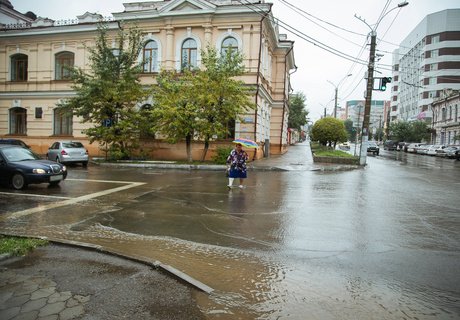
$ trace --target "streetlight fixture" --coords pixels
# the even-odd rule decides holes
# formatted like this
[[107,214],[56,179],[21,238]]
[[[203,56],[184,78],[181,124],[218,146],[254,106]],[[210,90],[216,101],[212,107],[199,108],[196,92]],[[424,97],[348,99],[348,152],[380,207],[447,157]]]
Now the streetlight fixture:
[[343,81],[347,78],[351,76],[352,76],[352,74],[348,74],[342,80],[341,79],[337,85],[336,85],[332,82],[328,80],[327,81],[334,86],[335,90],[335,100],[333,116],[335,118],[337,118],[337,106],[338,92],[338,88]]
[[377,33],[376,31],[380,23],[384,17],[394,10],[400,8],[407,6],[409,3],[406,1],[400,3],[395,7],[391,9],[381,16],[378,20],[376,24],[372,27],[363,19],[355,14],[355,17],[364,23],[369,27],[371,31],[369,35],[371,36],[370,50],[368,67],[367,78],[364,115],[363,121],[361,138],[360,161],[360,165],[366,165],[366,161],[368,140],[368,136],[371,104],[372,98],[372,93],[374,81],[374,72],[376,52],[376,41]]

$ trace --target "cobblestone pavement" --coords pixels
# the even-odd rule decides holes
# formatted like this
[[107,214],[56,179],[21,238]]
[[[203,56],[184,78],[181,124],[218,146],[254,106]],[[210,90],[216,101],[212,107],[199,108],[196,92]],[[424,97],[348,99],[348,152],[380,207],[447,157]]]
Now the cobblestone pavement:
[[177,280],[149,266],[119,257],[96,251],[65,245],[52,244],[37,249],[23,257],[11,257],[0,261],[0,320],[47,320],[88,319],[107,320],[128,319],[133,320],[156,319],[188,319],[199,320],[204,318],[196,303],[194,296],[195,291]]
[[73,319],[83,314],[84,310],[84,304],[89,301],[90,297],[74,294],[69,291],[58,291],[56,283],[49,277],[42,275],[26,275],[20,274],[12,270],[3,270],[0,285],[1,290],[0,295],[0,318],[5,320],[10,319],[31,319],[62,320]]

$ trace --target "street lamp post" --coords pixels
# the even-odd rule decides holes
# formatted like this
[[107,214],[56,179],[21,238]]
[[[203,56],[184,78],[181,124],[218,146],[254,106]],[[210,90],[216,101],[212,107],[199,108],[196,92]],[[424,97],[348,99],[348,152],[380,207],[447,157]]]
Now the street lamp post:
[[365,99],[365,105],[363,121],[361,137],[360,161],[360,165],[366,165],[367,150],[369,130],[369,123],[374,79],[375,57],[377,32],[376,31],[381,20],[392,11],[396,9],[401,8],[409,4],[406,0],[398,5],[381,16],[373,28],[364,20],[359,17],[355,15],[355,17],[363,22],[371,29],[370,36],[371,40],[370,45],[370,50],[368,67],[367,78],[366,92]]
[[337,111],[338,93],[338,88],[343,81],[347,78],[351,76],[352,76],[352,74],[348,74],[336,85],[332,82],[328,80],[327,81],[334,86],[335,90],[335,97],[334,99],[335,101],[333,115],[334,118],[337,118]]

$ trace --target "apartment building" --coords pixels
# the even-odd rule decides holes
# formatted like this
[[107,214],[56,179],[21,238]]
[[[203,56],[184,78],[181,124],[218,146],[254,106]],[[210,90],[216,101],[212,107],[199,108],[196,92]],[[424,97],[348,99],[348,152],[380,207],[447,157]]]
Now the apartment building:
[[460,90],[460,9],[447,9],[427,16],[414,28],[400,45],[398,49],[393,52],[393,76],[391,106],[390,117],[392,121],[397,120],[409,121],[418,120],[424,120],[431,122],[433,117],[431,105],[441,94],[445,90]]
[[[157,73],[163,69],[180,71],[184,61],[194,67],[201,67],[201,51],[209,45],[215,47],[218,52],[236,48],[243,53],[247,72],[240,78],[247,84],[255,87],[253,98],[257,108],[252,112],[242,115],[244,121],[235,123],[234,136],[256,140],[271,154],[285,153],[288,145],[288,129],[290,74],[295,68],[293,44],[285,35],[279,33],[278,26],[271,12],[272,4],[264,1],[202,0],[172,0],[125,3],[123,12],[114,12],[110,18],[87,12],[73,19],[57,21],[17,12],[8,0],[0,0],[0,136],[13,136],[24,140],[38,152],[43,153],[53,140],[76,139],[89,144],[82,131],[88,127],[76,117],[66,115],[56,106],[60,101],[74,94],[65,66],[88,67],[89,48],[94,45],[98,24],[101,20],[106,22],[109,31],[114,37],[121,24],[135,23],[143,32],[144,47],[138,62],[150,61],[144,65],[141,81],[144,85],[154,85]],[[168,146],[164,143],[159,149],[166,150],[183,150],[182,146]],[[93,144],[88,148],[93,156],[100,153],[99,146]],[[177,154],[171,151],[169,156]]]

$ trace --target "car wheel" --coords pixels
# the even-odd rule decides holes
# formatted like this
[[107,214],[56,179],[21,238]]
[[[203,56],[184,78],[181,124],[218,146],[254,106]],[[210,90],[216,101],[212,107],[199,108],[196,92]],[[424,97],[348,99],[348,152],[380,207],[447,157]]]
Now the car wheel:
[[379,152],[376,152],[377,157],[379,154]]
[[11,180],[11,184],[14,189],[19,190],[24,189],[27,185],[27,183],[25,177],[20,173],[16,173],[12,176]]
[[82,161],[82,166],[85,167],[87,167],[88,163],[87,161],[83,162]]
[[59,185],[60,181],[52,181],[54,182],[50,182],[49,185],[51,186],[55,186]]
[[58,158],[60,157],[56,157],[56,161],[57,163],[61,163],[60,159]]

